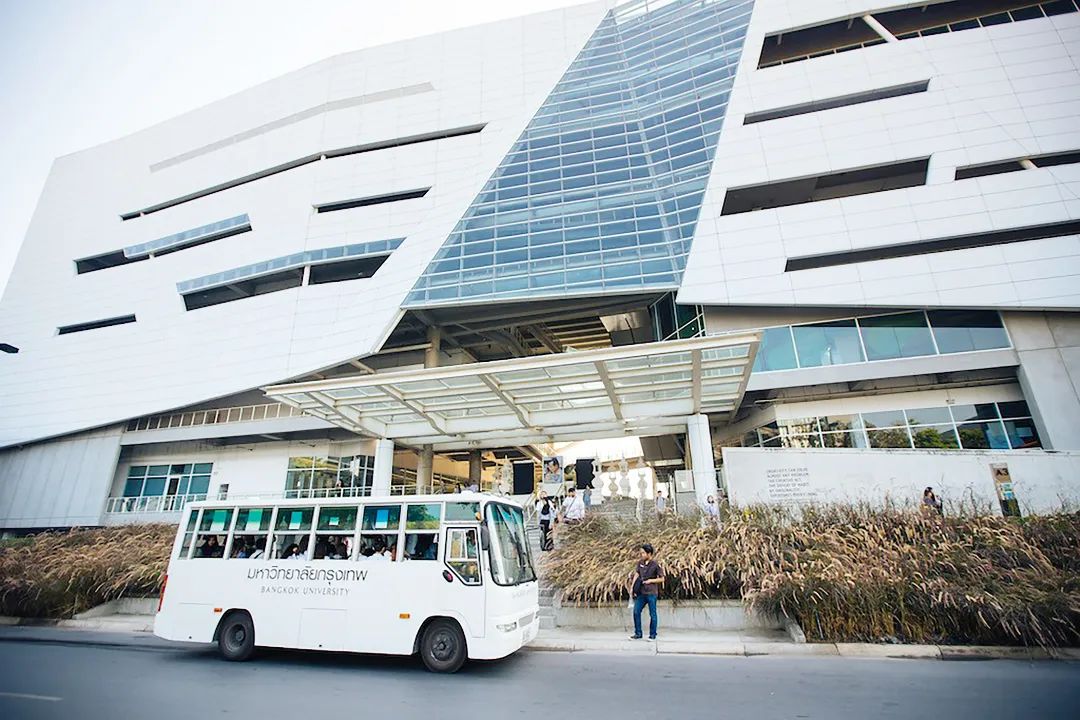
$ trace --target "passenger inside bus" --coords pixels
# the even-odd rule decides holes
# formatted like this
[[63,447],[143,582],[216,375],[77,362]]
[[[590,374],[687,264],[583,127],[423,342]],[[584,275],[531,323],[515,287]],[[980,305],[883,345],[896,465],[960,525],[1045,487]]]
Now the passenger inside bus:
[[223,549],[216,535],[210,535],[204,542],[199,551],[199,557],[206,558],[219,558],[223,557]]
[[404,553],[405,560],[436,560],[438,551],[438,542],[436,534],[422,533],[415,534],[407,534]]
[[345,560],[349,559],[350,555],[351,538],[332,535],[324,535],[317,537],[313,559]]
[[361,539],[360,560],[381,560],[392,561],[396,559],[397,534],[364,535]]
[[305,559],[298,544],[292,543],[287,548],[283,555],[283,559],[290,560],[303,560]]

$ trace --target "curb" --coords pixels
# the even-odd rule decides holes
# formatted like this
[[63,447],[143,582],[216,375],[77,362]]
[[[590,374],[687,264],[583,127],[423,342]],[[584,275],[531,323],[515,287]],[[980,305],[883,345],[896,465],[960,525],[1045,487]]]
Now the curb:
[[551,640],[539,638],[525,646],[526,650],[544,652],[589,652],[624,655],[686,655],[742,657],[778,656],[797,657],[835,657],[873,659],[964,660],[996,660],[1001,659],[1030,661],[1043,660],[1080,661],[1080,648],[1053,648],[1049,649],[1001,646],[954,646],[853,643],[789,643],[751,642],[741,643],[696,641],[666,642],[662,639],[658,643],[639,646],[628,646],[622,642]]

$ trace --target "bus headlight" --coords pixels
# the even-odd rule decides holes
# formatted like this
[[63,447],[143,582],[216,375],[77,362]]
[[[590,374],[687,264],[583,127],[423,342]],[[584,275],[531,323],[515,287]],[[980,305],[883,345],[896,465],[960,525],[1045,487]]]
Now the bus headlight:
[[497,624],[496,627],[499,630],[503,632],[510,632],[517,629],[518,625],[516,621],[512,622],[503,624]]

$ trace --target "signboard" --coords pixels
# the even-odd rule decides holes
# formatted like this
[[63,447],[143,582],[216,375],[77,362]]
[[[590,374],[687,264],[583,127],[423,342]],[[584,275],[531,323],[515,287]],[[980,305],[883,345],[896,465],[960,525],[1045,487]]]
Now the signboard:
[[1007,464],[1003,463],[990,464],[990,468],[996,492],[1003,515],[1007,517],[1021,517],[1018,501],[1015,496],[1012,480]]
[[552,456],[543,458],[543,466],[542,481],[544,484],[553,483],[564,483],[564,477],[563,458],[560,456]]

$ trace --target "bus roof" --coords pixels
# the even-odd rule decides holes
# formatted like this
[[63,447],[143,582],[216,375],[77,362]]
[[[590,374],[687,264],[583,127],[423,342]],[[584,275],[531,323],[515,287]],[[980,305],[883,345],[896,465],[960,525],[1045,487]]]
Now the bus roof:
[[359,505],[439,502],[477,502],[483,504],[498,502],[521,508],[521,504],[512,497],[485,493],[463,492],[447,494],[356,496],[350,497],[298,498],[239,496],[222,500],[212,499],[191,502],[186,505],[195,509],[204,508],[257,507],[264,506],[290,507],[320,505]]

